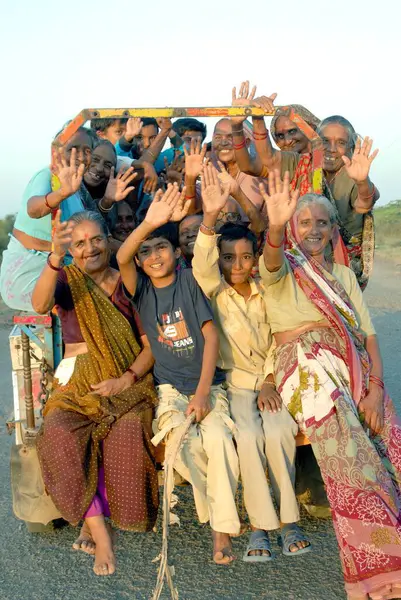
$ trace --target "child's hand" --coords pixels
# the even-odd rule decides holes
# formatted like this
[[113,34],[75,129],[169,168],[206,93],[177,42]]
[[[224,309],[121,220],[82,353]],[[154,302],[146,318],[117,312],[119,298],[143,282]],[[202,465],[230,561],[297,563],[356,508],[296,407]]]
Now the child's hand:
[[203,169],[203,175],[201,183],[201,188],[203,208],[203,212],[206,214],[218,214],[225,205],[230,193],[231,181],[226,181],[221,185],[218,177],[218,173],[215,167],[211,164],[207,164]]
[[188,406],[185,414],[188,416],[193,413],[195,413],[196,422],[199,422],[203,420],[211,410],[209,395],[207,395],[196,392]]
[[260,183],[259,188],[263,198],[266,203],[269,222],[269,226],[282,227],[291,219],[295,212],[299,195],[299,190],[290,191],[290,179],[288,170],[285,173],[283,182],[281,179],[279,169],[269,172],[269,195],[263,183]]
[[[154,229],[160,227],[170,221],[174,214],[181,197],[181,195],[177,184],[173,185],[169,184],[165,192],[159,189],[156,193],[152,202],[145,216],[145,222]],[[180,211],[179,206],[177,211]]]

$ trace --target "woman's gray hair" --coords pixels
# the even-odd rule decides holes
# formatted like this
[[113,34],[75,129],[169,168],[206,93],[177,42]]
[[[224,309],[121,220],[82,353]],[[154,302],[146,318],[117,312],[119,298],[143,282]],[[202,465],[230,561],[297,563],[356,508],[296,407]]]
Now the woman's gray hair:
[[318,205],[323,206],[327,210],[331,224],[336,223],[336,211],[333,205],[327,197],[317,194],[313,193],[309,193],[300,197],[297,204],[295,215],[296,217],[304,209],[312,205]]
[[353,153],[355,149],[356,142],[359,137],[351,123],[343,117],[339,115],[334,115],[329,117],[328,117],[321,121],[317,128],[317,134],[321,137],[322,132],[325,127],[331,124],[337,124],[342,126],[347,131],[349,144],[351,153]]
[[109,233],[106,223],[102,216],[98,212],[85,210],[74,214],[69,218],[69,222],[73,223],[78,226],[84,222],[89,222],[96,223],[99,227],[104,235],[107,237]]

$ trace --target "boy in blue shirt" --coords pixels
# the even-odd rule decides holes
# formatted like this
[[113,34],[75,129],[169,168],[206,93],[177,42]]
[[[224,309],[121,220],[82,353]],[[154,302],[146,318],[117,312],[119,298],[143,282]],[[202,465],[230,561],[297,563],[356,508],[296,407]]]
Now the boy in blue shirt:
[[180,196],[177,186],[169,186],[165,193],[158,191],[143,221],[130,235],[118,251],[117,258],[124,284],[140,316],[155,358],[154,376],[159,396],[159,404],[156,415],[157,436],[152,440],[156,444],[164,438],[167,446],[174,442],[174,430],[193,412],[196,419],[174,465],[175,469],[192,484],[198,517],[201,522],[210,521],[214,542],[214,561],[218,564],[229,564],[233,559],[230,535],[239,534],[240,525],[235,503],[235,494],[239,471],[238,460],[232,437],[234,426],[230,418],[223,373],[216,368],[218,349],[218,335],[214,324],[210,304],[193,278],[191,268],[176,272],[178,254],[175,224],[168,221],[180,221],[186,214],[190,203],[183,204],[185,189]]

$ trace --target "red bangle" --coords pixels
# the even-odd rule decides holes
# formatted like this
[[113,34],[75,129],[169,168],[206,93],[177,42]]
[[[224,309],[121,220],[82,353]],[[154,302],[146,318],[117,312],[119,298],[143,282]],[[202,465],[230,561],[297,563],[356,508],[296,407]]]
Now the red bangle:
[[133,383],[135,383],[137,382],[139,378],[138,376],[130,366],[127,371],[132,375],[133,379]]
[[253,136],[254,140],[260,141],[258,140],[263,140],[267,139],[268,135],[268,133],[266,132],[262,134],[256,133],[254,131]]
[[191,200],[197,197],[195,196],[197,195],[187,196],[186,194],[185,199],[186,200]]
[[46,207],[50,209],[52,211],[54,211],[56,207],[51,207],[53,206],[49,205],[48,201],[48,197],[50,193],[53,193],[51,192],[50,192],[45,195],[45,203]]
[[285,241],[285,235],[284,235],[282,240],[280,244],[279,245],[275,245],[271,243],[269,235],[269,232],[267,232],[266,239],[266,243],[271,247],[277,249],[283,246]]
[[385,388],[383,380],[378,377],[374,376],[375,375],[370,375],[369,377],[369,381],[376,384],[383,389]]
[[239,144],[233,144],[234,151],[235,150],[239,150],[246,147],[246,140],[244,140]]
[[50,260],[50,256],[54,253],[52,252],[50,252],[47,258],[47,265],[53,270],[57,272],[59,272],[63,270],[63,266],[57,267],[51,264]]

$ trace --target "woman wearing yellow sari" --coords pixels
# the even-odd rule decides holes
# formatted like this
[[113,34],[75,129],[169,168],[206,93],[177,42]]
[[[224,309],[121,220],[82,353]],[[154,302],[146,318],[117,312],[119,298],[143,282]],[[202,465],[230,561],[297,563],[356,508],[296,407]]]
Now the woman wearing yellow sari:
[[[158,506],[158,486],[151,441],[152,412],[157,400],[150,371],[154,361],[147,339],[142,331],[138,317],[125,297],[119,272],[109,267],[110,254],[104,222],[98,213],[84,211],[73,215],[68,222],[61,223],[58,211],[53,241],[54,248],[33,292],[32,301],[35,312],[44,313],[56,306],[61,320],[65,347],[64,358],[56,372],[54,389],[44,409],[44,424],[38,440],[38,451],[45,486],[62,516],[75,526],[84,518],[85,525],[75,546],[95,555],[94,571],[98,575],[109,575],[115,571],[115,559],[111,531],[104,517],[120,528],[133,531],[149,531],[154,527]],[[68,248],[74,263],[63,268],[63,259]]]

